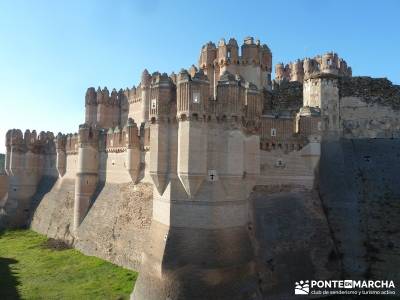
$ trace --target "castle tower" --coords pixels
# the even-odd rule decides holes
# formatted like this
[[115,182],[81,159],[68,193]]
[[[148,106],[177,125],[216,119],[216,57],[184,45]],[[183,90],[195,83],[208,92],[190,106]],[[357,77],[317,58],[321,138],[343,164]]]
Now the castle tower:
[[44,173],[44,167],[46,163],[46,147],[53,147],[53,137],[51,133],[47,133],[41,132],[38,139],[35,131],[26,130],[24,134],[18,129],[8,130],[6,137],[6,171],[9,178],[9,187],[7,200],[5,204],[5,210],[10,227],[20,227],[25,225],[29,218],[31,198],[36,192],[37,185]]
[[328,52],[322,56],[321,65],[321,72],[330,74],[337,75],[339,74],[339,65],[338,56],[337,54],[332,52]]
[[244,117],[245,93],[245,87],[243,86],[244,82],[242,82],[240,77],[232,74],[226,71],[221,77],[218,83],[217,89],[218,93],[218,103],[224,112],[223,117],[232,118],[239,121]]
[[129,118],[125,129],[126,133],[127,160],[127,169],[132,179],[132,182],[136,183],[138,179],[140,173],[141,155],[140,143],[137,124],[135,123],[133,119]]
[[150,96],[150,92],[149,92],[151,81],[151,76],[147,70],[148,69],[145,69],[142,74],[141,79],[141,102],[142,106],[141,108],[142,114],[142,118],[141,122],[145,122],[149,120],[149,114],[150,106],[149,108]]
[[111,93],[110,100],[111,108],[110,106],[111,127],[119,126],[120,124],[121,111],[120,108],[120,100],[118,97],[118,93],[115,88],[114,88]]
[[320,129],[329,135],[338,136],[341,127],[339,113],[339,98],[338,75],[339,77],[337,55],[332,53],[324,55],[321,59],[321,63],[319,69],[315,60],[308,59],[304,61],[305,78],[303,86],[303,106],[306,107],[314,108],[321,112],[321,122]]
[[247,37],[241,47],[241,59],[242,71],[239,73],[245,80],[254,84],[260,89],[264,88],[270,91],[271,87],[272,56],[271,50],[265,44],[261,46],[258,39],[255,43],[253,37]]
[[88,124],[84,124],[79,126],[78,149],[78,159],[77,172],[75,182],[74,220],[74,231],[78,228],[86,215],[90,206],[91,198],[97,186],[98,181],[99,163],[99,155],[98,151],[99,143],[99,134],[98,130]]
[[[178,121],[178,127],[172,120],[170,111],[168,124],[164,110],[158,110],[159,114],[154,114],[151,126],[151,159],[152,177],[156,187],[153,194],[153,217],[149,235],[149,243],[145,248],[142,258],[142,268],[131,299],[139,300],[180,299],[201,300],[206,299],[237,300],[260,299],[257,284],[253,250],[248,232],[249,218],[249,193],[254,186],[256,176],[259,172],[259,136],[242,128],[242,119],[236,117],[244,111],[245,101],[244,96],[230,103],[229,97],[237,88],[238,82],[228,84],[227,94],[205,105],[209,94],[207,78],[200,71],[192,78],[184,69],[177,77],[177,93],[176,114]],[[155,102],[154,113],[160,103]],[[223,84],[221,81],[218,85],[218,92]],[[236,109],[237,102],[241,103],[241,107]],[[161,181],[165,184],[159,189]]]
[[256,85],[259,90],[265,89],[270,90],[272,87],[271,77],[272,67],[272,53],[266,44],[261,45],[259,40],[255,41],[253,37],[247,37],[241,47],[241,56],[239,52],[238,42],[232,38],[226,43],[225,39],[221,39],[217,48],[210,42],[202,47],[199,62],[199,66],[207,76],[210,82],[210,94],[216,99],[216,87],[221,76],[226,72],[243,77],[243,79]]
[[110,103],[109,92],[106,86],[102,91],[99,86],[97,93],[97,101],[98,105],[97,114],[97,124],[102,128],[107,128],[112,127],[111,115],[110,110]]
[[238,64],[239,60],[239,53],[237,41],[233,38],[231,38],[227,45],[224,39],[221,39],[218,46],[218,62],[221,64],[230,65],[230,64],[234,65]]
[[297,81],[301,83],[303,83],[304,76],[303,61],[297,60],[296,61],[290,64],[290,81]]
[[305,58],[303,61],[304,79],[307,79],[314,74],[314,73],[319,72],[319,67],[317,62],[315,59]]
[[60,133],[59,132],[56,138],[56,151],[57,155],[56,162],[56,166],[59,176],[59,177],[63,177],[66,171],[66,136]]
[[207,141],[206,126],[206,114],[208,105],[209,91],[209,85],[208,78],[204,75],[202,71],[196,73],[192,80],[191,76],[184,70],[178,75],[177,90],[177,112],[179,121],[178,132],[178,164],[177,169],[178,175],[189,197],[195,195],[200,185],[206,177]]
[[216,81],[217,81],[215,72],[214,63],[216,61],[217,57],[217,49],[214,43],[210,42],[207,43],[207,44],[202,47],[199,62],[199,66],[200,68],[208,78],[210,83],[210,92],[209,92],[212,99],[215,99],[216,95],[215,86],[216,88]]
[[152,178],[156,188],[159,193],[163,193],[168,183],[169,157],[169,148],[171,128],[171,116],[173,116],[174,111],[171,111],[172,103],[175,103],[175,107],[176,107],[174,91],[175,87],[167,74],[154,73],[153,76],[150,91],[150,118],[151,122],[150,129],[150,146],[151,150],[150,155],[150,160],[149,173]]
[[121,88],[118,92],[118,96],[120,107],[120,124],[123,125],[127,124],[129,112],[129,105],[127,93],[122,89]]
[[285,72],[285,67],[283,63],[279,63],[275,65],[275,80],[278,82],[280,82],[286,79],[287,79],[286,76]]
[[88,88],[85,97],[85,123],[93,125],[97,122],[97,96],[96,91],[93,87],[89,87],[91,88]]
[[260,120],[260,116],[262,115],[263,109],[263,103],[260,92],[257,88],[257,86],[251,83],[246,83],[245,106],[246,112],[245,116],[248,123],[252,123],[253,125],[257,127]]

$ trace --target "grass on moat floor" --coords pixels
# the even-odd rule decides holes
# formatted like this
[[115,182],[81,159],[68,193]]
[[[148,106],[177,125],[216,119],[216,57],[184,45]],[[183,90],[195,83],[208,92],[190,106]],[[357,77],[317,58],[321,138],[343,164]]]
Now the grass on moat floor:
[[46,237],[29,230],[14,230],[0,233],[0,299],[50,299],[65,300],[108,299],[113,300],[128,299],[137,277],[137,273],[117,266],[95,257],[86,256],[73,249],[64,249],[57,244],[53,247]]

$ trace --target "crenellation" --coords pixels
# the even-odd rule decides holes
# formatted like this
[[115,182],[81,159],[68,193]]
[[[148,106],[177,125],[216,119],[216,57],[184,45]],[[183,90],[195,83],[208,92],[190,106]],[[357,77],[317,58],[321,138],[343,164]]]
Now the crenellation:
[[332,52],[328,52],[323,55],[319,55],[312,58],[305,58],[301,60],[297,59],[297,60],[288,64],[279,63],[275,65],[275,77],[274,82],[278,84],[283,81],[296,81],[302,83],[307,79],[313,77],[320,76],[321,74],[334,75],[346,77],[352,77],[352,70],[342,58],[339,58],[338,54]]
[[67,134],[66,143],[66,152],[69,154],[76,154],[78,151],[78,134],[76,133],[72,134]]
[[109,128],[105,137],[105,151],[108,152],[125,152],[127,148],[126,147],[127,142],[126,137],[126,132],[122,129],[117,126],[113,129],[114,128]]

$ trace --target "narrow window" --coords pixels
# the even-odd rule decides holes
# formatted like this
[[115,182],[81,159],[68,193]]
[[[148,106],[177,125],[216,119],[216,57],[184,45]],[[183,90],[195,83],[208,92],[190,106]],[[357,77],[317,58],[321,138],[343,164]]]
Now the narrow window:
[[275,137],[276,135],[276,129],[275,128],[271,128],[271,136]]

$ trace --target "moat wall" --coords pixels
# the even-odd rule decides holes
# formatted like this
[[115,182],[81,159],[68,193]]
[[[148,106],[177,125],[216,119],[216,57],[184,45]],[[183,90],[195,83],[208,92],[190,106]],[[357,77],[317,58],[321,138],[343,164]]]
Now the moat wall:
[[136,184],[108,182],[99,184],[96,197],[75,236],[72,231],[74,204],[75,181],[69,178],[58,179],[50,178],[44,178],[41,182],[35,195],[32,210],[32,218],[29,226],[34,230],[47,236],[65,241],[81,251],[85,254],[100,257],[122,266],[138,270],[140,263],[141,255],[150,225],[152,212],[152,185],[145,183]]
[[293,294],[293,285],[295,281],[303,280],[306,278],[331,279],[340,277],[340,262],[320,200],[316,191],[308,189],[302,185],[291,185],[257,186],[252,194],[251,199],[254,206],[254,221],[255,229],[254,233],[260,286],[265,299],[287,299],[296,298]]
[[400,280],[398,269],[400,262],[400,222],[398,217],[400,213],[400,187],[399,182],[400,158],[400,139],[342,139],[338,141],[326,140],[322,142],[322,154],[320,164],[320,175],[319,190],[322,201],[334,239],[342,261],[342,275],[346,278],[372,278],[377,279]]
[[46,182],[42,182],[36,195],[37,199],[37,206],[33,213],[30,228],[49,237],[63,240],[71,244],[85,254],[97,256],[122,266],[133,269],[138,269],[143,245],[146,238],[151,220],[152,206],[152,188],[147,184],[139,184],[135,186],[130,183],[121,184],[107,183],[102,186],[99,194],[78,230],[77,237],[73,238],[72,231],[74,196],[74,182],[69,179],[57,180],[51,188],[45,195],[41,195],[41,190],[45,190],[53,184],[49,178]]

